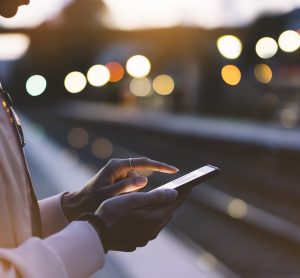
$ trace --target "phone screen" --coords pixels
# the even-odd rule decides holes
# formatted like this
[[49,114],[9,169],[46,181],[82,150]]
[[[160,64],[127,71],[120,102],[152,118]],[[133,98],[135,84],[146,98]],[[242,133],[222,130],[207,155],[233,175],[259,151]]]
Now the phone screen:
[[185,185],[187,185],[196,184],[204,181],[211,177],[212,177],[219,173],[220,170],[217,167],[209,165],[200,168],[185,175],[165,184],[157,188],[156,188],[152,190],[165,189],[177,189]]

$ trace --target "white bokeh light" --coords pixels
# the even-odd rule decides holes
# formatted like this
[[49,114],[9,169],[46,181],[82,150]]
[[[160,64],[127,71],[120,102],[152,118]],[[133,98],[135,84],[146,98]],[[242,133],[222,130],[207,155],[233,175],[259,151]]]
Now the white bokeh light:
[[27,35],[19,33],[12,33],[8,34],[0,34],[0,60],[6,60],[4,61],[12,60],[16,60],[20,58],[25,54],[29,47],[30,43],[30,39]]
[[230,35],[226,35],[221,37],[217,40],[217,46],[219,51],[222,55],[223,56],[228,59],[237,59],[240,55],[242,51],[242,43],[238,37]]
[[276,54],[278,50],[278,46],[276,41],[272,38],[268,37],[264,37],[259,40],[256,45],[256,52],[259,57],[263,59],[267,59],[272,57]]
[[131,80],[130,85],[130,91],[136,96],[141,97],[145,97],[150,96],[152,88],[152,85],[150,79],[145,77],[146,78],[135,78]]
[[86,86],[87,82],[86,77],[80,72],[75,71],[70,73],[66,76],[64,83],[66,90],[71,93],[78,93],[82,91]]
[[43,76],[39,75],[34,75],[29,78],[28,79],[26,83],[26,89],[29,95],[34,96],[38,96],[42,94],[45,90],[47,86],[47,82],[45,78]]
[[94,65],[88,70],[87,75],[88,82],[93,86],[98,87],[103,86],[109,82],[110,78],[110,72],[107,67],[106,67],[102,65]]
[[149,60],[149,59],[144,56],[140,55],[135,55],[128,59],[127,63],[126,64],[126,69],[129,74],[133,77],[138,78],[142,78],[148,75],[151,69],[151,64]]
[[288,53],[296,51],[300,46],[300,36],[296,31],[290,30],[288,30],[284,32],[279,36],[278,43],[281,50]]

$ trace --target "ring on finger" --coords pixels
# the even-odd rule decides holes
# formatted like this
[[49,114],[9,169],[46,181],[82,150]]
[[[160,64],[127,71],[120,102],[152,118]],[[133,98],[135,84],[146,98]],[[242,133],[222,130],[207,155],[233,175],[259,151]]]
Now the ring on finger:
[[129,162],[130,170],[134,172],[134,168],[132,166],[132,158],[129,158]]

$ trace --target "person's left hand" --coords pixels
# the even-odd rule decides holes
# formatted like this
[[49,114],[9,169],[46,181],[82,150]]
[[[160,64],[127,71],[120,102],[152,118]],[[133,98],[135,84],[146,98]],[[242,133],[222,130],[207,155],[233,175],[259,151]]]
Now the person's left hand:
[[146,177],[140,175],[134,170],[145,170],[156,171],[166,173],[175,173],[179,170],[172,166],[146,158],[132,158],[128,159],[111,159],[87,184],[87,185],[77,192],[65,194],[62,199],[62,206],[64,213],[70,222],[82,214],[95,211],[102,202],[114,196],[130,192],[137,191],[145,187],[148,181]]

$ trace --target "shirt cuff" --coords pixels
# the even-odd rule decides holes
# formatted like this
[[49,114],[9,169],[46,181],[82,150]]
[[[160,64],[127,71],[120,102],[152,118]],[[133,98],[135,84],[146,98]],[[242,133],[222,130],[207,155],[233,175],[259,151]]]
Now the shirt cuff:
[[62,209],[61,202],[62,196],[67,193],[65,192],[59,194],[49,198],[39,201],[39,205],[41,217],[43,236],[45,237],[58,232],[69,224],[69,222],[65,216]]
[[68,274],[68,277],[77,278],[88,277],[103,267],[105,254],[99,237],[92,225],[85,221],[74,221],[60,232],[49,237],[44,240],[45,244],[54,251],[62,262]]

